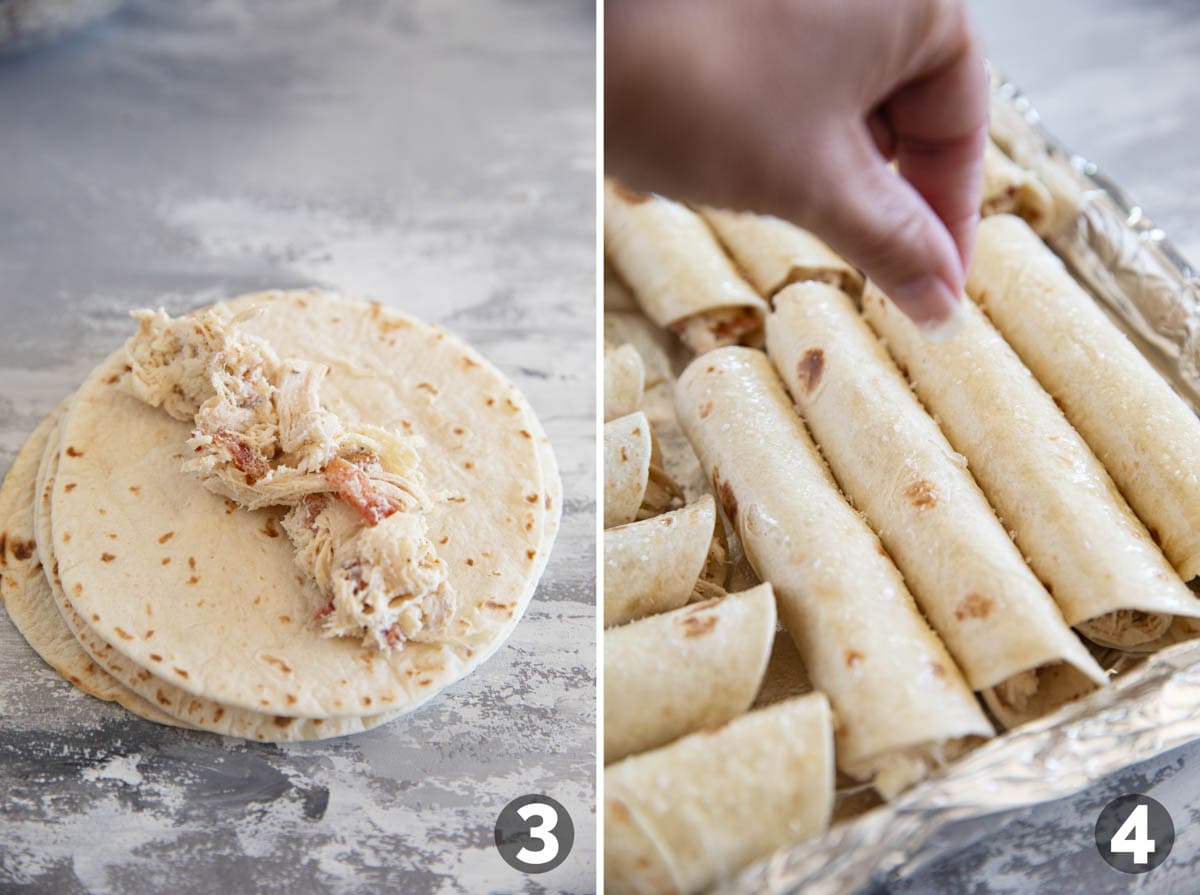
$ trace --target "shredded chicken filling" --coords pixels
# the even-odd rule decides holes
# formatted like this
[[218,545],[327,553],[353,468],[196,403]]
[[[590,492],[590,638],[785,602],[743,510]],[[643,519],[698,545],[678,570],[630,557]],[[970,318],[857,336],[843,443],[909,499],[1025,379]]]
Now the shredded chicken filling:
[[330,369],[324,365],[295,359],[280,360],[267,342],[246,333],[239,324],[245,319],[212,310],[174,319],[161,310],[135,312],[141,328],[127,343],[130,391],[141,400],[195,426],[187,443],[191,451],[182,468],[209,489],[251,510],[273,505],[290,507],[282,523],[309,586],[315,619],[325,637],[355,637],[384,651],[400,648],[408,641],[435,641],[444,638],[455,604],[446,569],[429,538],[425,513],[431,504],[423,486],[419,457],[410,440],[392,431],[364,424],[349,426],[321,403],[320,388]]

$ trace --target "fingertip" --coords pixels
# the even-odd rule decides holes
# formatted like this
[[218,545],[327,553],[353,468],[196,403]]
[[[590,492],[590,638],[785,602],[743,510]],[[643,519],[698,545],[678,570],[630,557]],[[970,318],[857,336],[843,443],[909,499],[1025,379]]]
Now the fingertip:
[[953,289],[942,279],[933,275],[924,275],[893,288],[888,294],[894,303],[915,322],[924,335],[931,341],[937,342],[948,341],[961,329],[962,323],[961,299],[958,290]]

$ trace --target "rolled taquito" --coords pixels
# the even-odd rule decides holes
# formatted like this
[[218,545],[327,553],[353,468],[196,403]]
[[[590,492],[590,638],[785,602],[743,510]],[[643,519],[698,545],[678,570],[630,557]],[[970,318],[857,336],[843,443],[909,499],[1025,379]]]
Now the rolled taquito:
[[661,746],[693,731],[723,723],[747,711],[758,693],[776,630],[776,607],[770,584],[763,584],[749,591],[696,604],[606,630],[604,634],[604,761],[608,763]]
[[829,825],[834,797],[833,723],[827,699],[816,692],[751,712],[717,729],[696,733],[661,749],[631,758],[605,769],[605,888],[608,895],[655,894],[693,895],[735,875],[743,867],[777,849],[823,832]]
[[609,627],[647,616],[679,608],[688,602],[708,563],[713,544],[716,519],[715,505],[710,495],[705,496],[687,507],[645,520],[608,529],[604,533],[604,625]]
[[643,394],[645,382],[645,370],[640,356],[635,348],[629,344],[623,344],[618,347],[604,352],[604,421],[608,422],[634,412],[639,409]]
[[605,180],[604,247],[610,263],[631,290],[645,314],[659,326],[673,330],[692,351],[699,353],[728,344],[754,344],[761,340],[761,326],[767,304],[741,276],[701,217],[687,207],[660,196],[630,193],[612,180]]
[[693,360],[676,385],[676,403],[680,421],[713,481],[714,491],[757,574],[775,588],[781,621],[793,637],[814,686],[827,694],[840,721],[837,736],[838,766],[857,780],[871,780],[882,795],[891,796],[966,746],[965,739],[994,733],[955,662],[921,615],[900,574],[873,533],[838,490],[764,352],[729,346]]
[[1012,161],[989,139],[985,145],[981,213],[985,217],[998,214],[1017,214],[1040,232],[1044,232],[1052,220],[1053,200],[1045,186],[1031,173]]
[[864,315],[875,331],[880,334],[927,409],[936,416],[949,442],[966,457],[973,475],[1032,568],[1058,604],[1067,622],[1096,643],[1127,649],[1163,635],[1173,615],[1197,616],[1200,604],[1176,574],[1119,493],[1101,463],[1007,343],[972,302],[963,298],[963,330],[949,343],[933,344],[923,338],[917,328],[878,290],[869,286],[864,296]]
[[707,208],[702,210],[703,215],[739,266],[762,295],[769,298],[790,283],[813,280],[834,285],[855,296],[860,294],[863,284],[861,273],[813,234],[776,217]]
[[607,528],[655,516],[682,503],[682,495],[678,486],[653,460],[655,449],[650,425],[644,413],[639,411],[606,423],[604,429],[604,523]]
[[1023,118],[1022,114],[1004,97],[993,88],[989,128],[992,141],[1010,158],[1019,165],[1032,173],[1047,190],[1052,200],[1050,216],[1041,232],[1050,233],[1062,228],[1078,216],[1083,197],[1083,189],[1070,170],[1066,158],[1056,158]]
[[1023,675],[1022,690],[1036,692],[1039,675],[1064,662],[1100,686],[1108,678],[1066,622],[1054,601],[1028,566],[967,469],[962,456],[955,452],[846,294],[822,283],[791,285],[776,296],[766,327],[768,351],[841,489],[866,518],[903,575],[914,597],[976,691],[1000,687]]
[[1179,574],[1188,581],[1200,574],[1200,420],[1097,304],[1074,280],[1062,263],[1021,219],[1002,215],[982,222],[968,280],[968,291],[1082,435]]

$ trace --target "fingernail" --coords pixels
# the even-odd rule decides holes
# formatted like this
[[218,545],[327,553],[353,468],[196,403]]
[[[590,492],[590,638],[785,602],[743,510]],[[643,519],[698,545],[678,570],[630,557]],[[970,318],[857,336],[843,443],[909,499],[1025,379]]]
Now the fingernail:
[[959,332],[963,323],[960,298],[939,278],[932,276],[924,276],[894,289],[891,295],[893,302],[912,318],[925,337],[932,342],[947,342]]

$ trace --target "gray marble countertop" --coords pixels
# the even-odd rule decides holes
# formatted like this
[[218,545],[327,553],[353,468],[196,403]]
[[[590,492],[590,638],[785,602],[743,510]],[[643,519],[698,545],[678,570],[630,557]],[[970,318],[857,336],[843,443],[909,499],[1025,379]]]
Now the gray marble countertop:
[[[394,891],[440,893],[593,891],[595,870],[594,403],[594,6],[557,0],[451,2],[201,0],[183,3],[135,0],[102,24],[50,45],[0,56],[0,474],[39,419],[132,330],[127,309],[161,303],[174,312],[252,289],[317,285],[370,296],[443,324],[471,341],[525,390],[549,432],[561,464],[566,495],[564,524],[542,585],[513,638],[483,668],[410,716],[366,734],[322,743],[273,746],[159,727],[78,693],[41,662],[5,618],[0,618],[0,891],[135,893]],[[563,865],[542,876],[524,876],[503,863],[492,843],[494,819],[508,800],[541,791],[567,806],[576,828],[574,851]]]
[[[1097,164],[1143,206],[1193,264],[1200,261],[1200,123],[1194,112],[1200,102],[1200,5],[1191,0],[1151,0],[1135,3],[1111,0],[973,0],[969,4],[990,58],[1027,93],[1048,129],[1075,151]],[[966,895],[1021,895],[1032,892],[1108,895],[1132,891],[1170,895],[1195,895],[1200,867],[1200,739],[1197,743],[1168,754],[1164,760],[1133,768],[1103,781],[1076,797],[1000,818],[976,841],[953,858],[880,885],[871,895]],[[1178,836],[1168,861],[1148,874],[1131,876],[1112,869],[1099,857],[1093,833],[1099,812],[1112,798],[1132,792],[1148,793],[1171,812]]]

